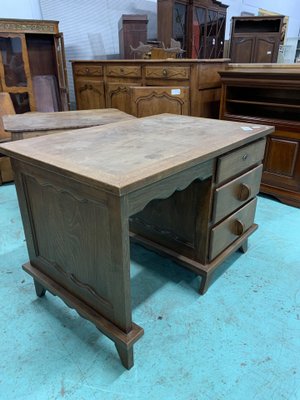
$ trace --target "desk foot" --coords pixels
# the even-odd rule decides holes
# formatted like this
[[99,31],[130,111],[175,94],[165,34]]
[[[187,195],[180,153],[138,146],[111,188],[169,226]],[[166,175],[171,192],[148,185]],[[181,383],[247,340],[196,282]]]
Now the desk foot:
[[246,253],[248,249],[248,240],[249,239],[245,240],[243,244],[240,246],[239,251],[243,253]]
[[208,274],[208,273],[204,275],[201,275],[201,280],[200,287],[199,291],[201,295],[204,295],[209,287],[211,282],[212,274]]
[[130,369],[132,368],[134,364],[133,359],[133,347],[128,348],[122,344],[118,343],[115,343],[115,346],[118,352],[120,358],[123,365],[126,369]]
[[34,278],[34,283],[36,294],[39,297],[43,297],[45,295],[46,291],[46,289],[35,279]]

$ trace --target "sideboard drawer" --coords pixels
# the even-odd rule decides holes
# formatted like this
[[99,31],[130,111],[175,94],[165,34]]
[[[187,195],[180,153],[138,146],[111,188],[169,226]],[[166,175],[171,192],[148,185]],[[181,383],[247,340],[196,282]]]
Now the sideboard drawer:
[[102,76],[103,74],[103,68],[102,66],[86,65],[75,65],[74,68],[74,74],[78,76]]
[[149,67],[145,67],[145,77],[148,78],[159,78],[178,80],[185,80],[189,79],[190,73],[190,68],[188,67],[179,67],[157,66],[147,66]]
[[210,252],[209,257],[210,261],[216,257],[233,242],[244,234],[252,225],[254,221],[255,212],[257,200],[256,197],[247,204],[222,222],[216,226],[211,230],[210,243]]
[[254,165],[258,163],[263,159],[266,141],[267,140],[263,139],[241,148],[219,158],[218,161],[216,180],[217,185],[218,184],[232,177]]
[[260,165],[239,177],[220,187],[215,190],[214,204],[212,221],[215,223],[219,221],[240,207],[252,198],[258,194],[259,190],[263,167],[261,163]]
[[106,75],[112,77],[129,77],[127,78],[136,77],[141,77],[141,66],[126,66],[122,65],[118,66],[108,66],[110,65],[106,66]]

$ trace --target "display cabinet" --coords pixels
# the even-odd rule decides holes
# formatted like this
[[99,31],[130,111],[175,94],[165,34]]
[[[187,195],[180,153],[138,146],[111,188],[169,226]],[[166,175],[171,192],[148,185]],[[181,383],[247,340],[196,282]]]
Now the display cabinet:
[[261,192],[272,195],[287,204],[300,207],[300,66],[287,64],[270,64],[266,65],[250,64],[232,64],[224,71],[220,72],[222,83],[222,96],[220,112],[220,118],[235,121],[245,121],[245,133],[252,130],[251,124],[266,124],[275,126],[275,132],[268,137],[264,159],[264,165],[261,188]]
[[171,38],[181,42],[181,46],[185,51],[184,56],[188,58],[196,58],[200,59],[205,58],[222,58],[223,55],[227,5],[215,0],[158,0],[157,4],[158,26],[158,40],[164,42],[165,46],[169,47]]
[[253,17],[243,16],[241,17],[232,17],[231,25],[230,57],[232,62],[241,63],[275,63],[277,60],[284,16],[257,16]]
[[221,87],[220,77],[218,71],[223,70],[228,63],[229,59],[201,60],[177,59],[169,60],[127,60],[87,61],[72,61],[73,74],[76,97],[77,109],[106,108],[112,107],[128,113],[142,117],[147,115],[167,112],[214,118],[218,118]]
[[9,93],[14,105],[16,113],[22,113],[30,111],[60,111],[69,109],[69,104],[67,78],[64,52],[63,35],[59,31],[57,21],[33,20],[0,19],[0,91]]

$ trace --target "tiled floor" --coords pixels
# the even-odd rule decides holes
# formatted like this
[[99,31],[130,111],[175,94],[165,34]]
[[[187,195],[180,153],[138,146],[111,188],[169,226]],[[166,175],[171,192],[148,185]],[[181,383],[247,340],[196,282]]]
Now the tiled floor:
[[0,399],[41,400],[45,399],[134,400],[300,400],[300,210],[263,197],[259,198],[256,222],[261,226],[249,240],[249,250],[247,254],[236,253],[225,263],[222,274],[202,297],[197,294],[200,278],[169,260],[137,246],[131,248],[132,272],[133,321],[144,328],[145,334],[134,347],[136,365],[128,372],[120,363],[113,343],[59,300],[48,293],[41,299],[36,297],[32,280],[20,267],[28,258],[15,191],[13,183],[0,186],[0,294],[1,298],[0,385]]

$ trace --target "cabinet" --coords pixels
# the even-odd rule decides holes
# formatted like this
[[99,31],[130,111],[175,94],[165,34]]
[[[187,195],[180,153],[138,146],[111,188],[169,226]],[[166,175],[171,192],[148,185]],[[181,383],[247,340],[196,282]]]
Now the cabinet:
[[136,48],[139,46],[139,42],[146,44],[147,42],[147,27],[148,19],[147,15],[122,15],[119,21],[119,40],[120,58],[125,59],[142,58],[140,54],[133,54],[131,50],[130,45],[134,48]]
[[273,63],[277,61],[281,35],[282,27],[284,16],[266,16],[262,17],[258,16],[256,17],[232,17],[231,24],[230,58],[232,62],[243,63]]
[[9,93],[14,105],[16,113],[22,113],[30,111],[57,111],[68,110],[69,106],[67,79],[64,51],[63,37],[62,33],[59,33],[57,21],[47,21],[4,19],[0,19],[0,91]]
[[228,63],[229,59],[201,60],[180,59],[176,60],[118,60],[96,61],[72,61],[73,73],[77,105],[77,109],[106,108],[113,107],[133,115],[144,116],[154,113],[162,113],[167,112],[214,118],[218,118],[221,84],[218,71],[223,70]]
[[220,118],[235,121],[244,121],[249,130],[252,123],[275,125],[275,132],[268,137],[264,159],[264,165],[261,188],[261,192],[272,195],[287,204],[300,207],[300,66],[283,64],[279,65],[274,64],[266,65],[242,64],[244,65],[232,64],[224,71],[220,72],[222,83],[222,96],[220,112]]
[[166,47],[169,47],[171,38],[181,42],[181,47],[186,51],[185,56],[188,58],[196,58],[200,59],[205,58],[209,59],[214,58],[222,58],[223,56],[227,5],[215,0],[158,0],[157,5],[158,29],[158,40],[164,42]]

